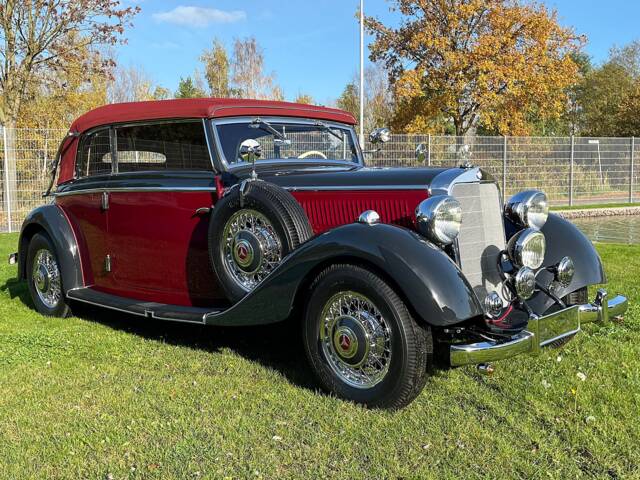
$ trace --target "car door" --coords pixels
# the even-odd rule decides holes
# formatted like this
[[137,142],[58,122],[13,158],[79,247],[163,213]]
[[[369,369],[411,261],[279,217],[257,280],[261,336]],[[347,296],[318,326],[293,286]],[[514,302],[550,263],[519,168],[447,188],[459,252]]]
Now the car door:
[[110,152],[110,128],[102,128],[86,135],[81,139],[76,158],[76,179],[64,188],[56,197],[56,203],[63,211],[69,220],[77,236],[82,260],[84,279],[87,285],[96,288],[108,288],[112,286],[108,265],[109,246],[108,227],[108,212],[105,207],[103,190],[109,183],[112,171],[112,160]]
[[117,172],[109,194],[109,239],[112,258],[114,280],[121,296],[167,304],[191,306],[213,306],[224,298],[210,266],[207,242],[208,225],[210,209],[217,199],[214,174],[201,121],[192,121],[124,126],[116,129],[117,145]]

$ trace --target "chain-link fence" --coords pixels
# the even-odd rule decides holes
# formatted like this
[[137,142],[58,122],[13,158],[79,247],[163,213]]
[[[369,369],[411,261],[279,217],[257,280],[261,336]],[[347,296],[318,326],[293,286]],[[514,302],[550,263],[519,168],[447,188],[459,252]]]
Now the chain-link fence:
[[640,148],[635,138],[536,137],[469,137],[414,135],[393,135],[392,140],[379,151],[369,155],[368,163],[380,166],[418,166],[451,167],[467,163],[484,168],[492,175],[508,196],[521,190],[533,188],[545,191],[553,205],[568,205],[633,202],[638,192],[639,169],[634,164]]
[[66,131],[49,129],[12,129],[0,127],[0,153],[2,160],[0,165],[2,169],[0,194],[0,232],[15,231],[19,229],[26,214],[31,210],[44,202],[42,195],[46,189],[50,178],[49,174],[58,146]]
[[[412,135],[396,135],[377,152],[367,154],[368,165],[399,167],[454,167],[468,162],[488,170],[508,196],[522,189],[535,188],[545,191],[554,205],[633,202],[638,196],[639,168],[634,164],[640,148],[635,138],[523,137],[469,137]],[[16,231],[29,211],[44,202],[42,195],[48,184],[51,165],[60,141],[66,132],[62,130],[44,129],[6,129],[0,127],[0,169],[0,232]],[[367,145],[367,150],[375,150],[377,146]]]

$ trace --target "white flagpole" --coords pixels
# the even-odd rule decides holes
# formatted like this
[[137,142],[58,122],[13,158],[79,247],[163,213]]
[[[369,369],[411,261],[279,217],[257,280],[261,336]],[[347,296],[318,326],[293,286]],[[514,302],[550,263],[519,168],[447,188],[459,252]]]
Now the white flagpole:
[[364,123],[364,48],[364,0],[360,0],[360,136],[360,144],[363,149],[365,146]]

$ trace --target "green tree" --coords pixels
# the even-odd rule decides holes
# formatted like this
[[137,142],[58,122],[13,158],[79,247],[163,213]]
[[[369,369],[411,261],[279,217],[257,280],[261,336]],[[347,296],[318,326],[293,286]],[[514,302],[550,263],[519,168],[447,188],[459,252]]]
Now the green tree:
[[339,98],[336,100],[336,104],[337,108],[344,110],[350,113],[357,119],[359,116],[359,87],[353,82],[349,82],[345,87]]
[[581,123],[580,134],[592,136],[615,136],[619,130],[619,110],[622,103],[632,92],[634,85],[634,79],[624,67],[614,62],[609,61],[600,67],[593,70],[585,79],[581,89],[579,101],[581,108]]
[[[388,74],[383,65],[379,64],[375,64],[365,69],[365,115],[364,124],[366,132],[378,127],[391,125],[394,114],[394,101],[388,78]],[[341,95],[336,101],[336,106],[353,114],[356,119],[359,119],[359,78],[355,74],[352,81],[346,85]]]
[[156,86],[152,94],[152,99],[155,100],[165,100],[171,98],[171,92],[167,89],[161,86]]
[[624,46],[611,49],[608,60],[600,66],[589,71],[579,89],[578,101],[580,108],[580,124],[579,133],[583,135],[600,136],[622,136],[637,133],[637,123],[634,118],[638,111],[638,94],[640,82],[640,42],[636,41]]
[[206,97],[206,93],[200,88],[195,84],[191,76],[184,78],[181,77],[179,84],[174,96],[178,99],[195,98],[201,98]]
[[295,103],[313,105],[315,102],[312,96],[307,94],[299,93],[295,99],[294,101]]
[[233,49],[233,53],[231,61],[231,82],[234,95],[243,98],[264,99],[281,100],[284,96],[282,90],[275,82],[275,75],[265,73],[264,52],[253,36],[245,39],[235,39]]
[[107,74],[96,74],[90,78],[86,78],[86,71],[96,68],[92,63],[103,61],[98,57],[91,55],[88,48],[84,46],[84,53],[76,51],[73,55],[62,57],[66,63],[64,70],[55,73],[51,71],[47,72],[52,78],[43,79],[39,84],[33,84],[26,94],[20,110],[20,114],[17,126],[21,128],[38,128],[67,129],[74,119],[92,109],[107,103]]
[[370,48],[372,60],[383,62],[390,73],[401,115],[395,124],[408,131],[425,131],[433,120],[443,117],[454,125],[456,134],[463,135],[480,123],[501,133],[514,134],[528,133],[528,117],[534,108],[547,118],[557,118],[565,111],[567,100],[567,88],[576,82],[577,67],[571,55],[580,49],[582,41],[573,31],[558,24],[555,12],[550,12],[542,4],[515,0],[392,0],[393,7],[402,17],[398,27],[391,27],[372,17],[366,19],[367,29],[376,37]]
[[[60,76],[76,74],[67,70],[83,63],[86,68],[81,71],[83,78],[88,81],[93,77],[102,75],[113,65],[107,60],[99,61],[98,48],[117,43],[139,10],[136,6],[123,7],[121,2],[110,0],[3,0],[0,4],[0,77],[0,121],[7,127],[6,149],[15,150],[14,130],[24,104],[34,92],[40,94],[48,89],[57,88],[56,81]],[[5,172],[4,201],[13,204],[17,203],[17,175],[15,162],[11,159]],[[93,56],[93,61],[87,61],[87,55]]]
[[225,98],[231,96],[230,83],[230,62],[225,47],[218,39],[214,39],[211,49],[205,49],[201,55],[199,60],[203,63],[204,69],[204,75],[209,88],[210,96],[213,97]]

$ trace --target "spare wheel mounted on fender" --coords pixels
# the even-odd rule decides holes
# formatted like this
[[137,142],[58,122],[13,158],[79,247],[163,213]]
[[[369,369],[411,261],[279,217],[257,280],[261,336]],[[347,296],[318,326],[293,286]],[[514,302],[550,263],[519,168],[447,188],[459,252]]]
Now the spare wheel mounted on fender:
[[241,299],[273,271],[287,254],[312,237],[313,231],[303,209],[291,194],[277,185],[259,180],[248,180],[231,188],[224,197],[217,202],[211,216],[209,228],[209,254],[212,266],[229,300],[235,302]]

